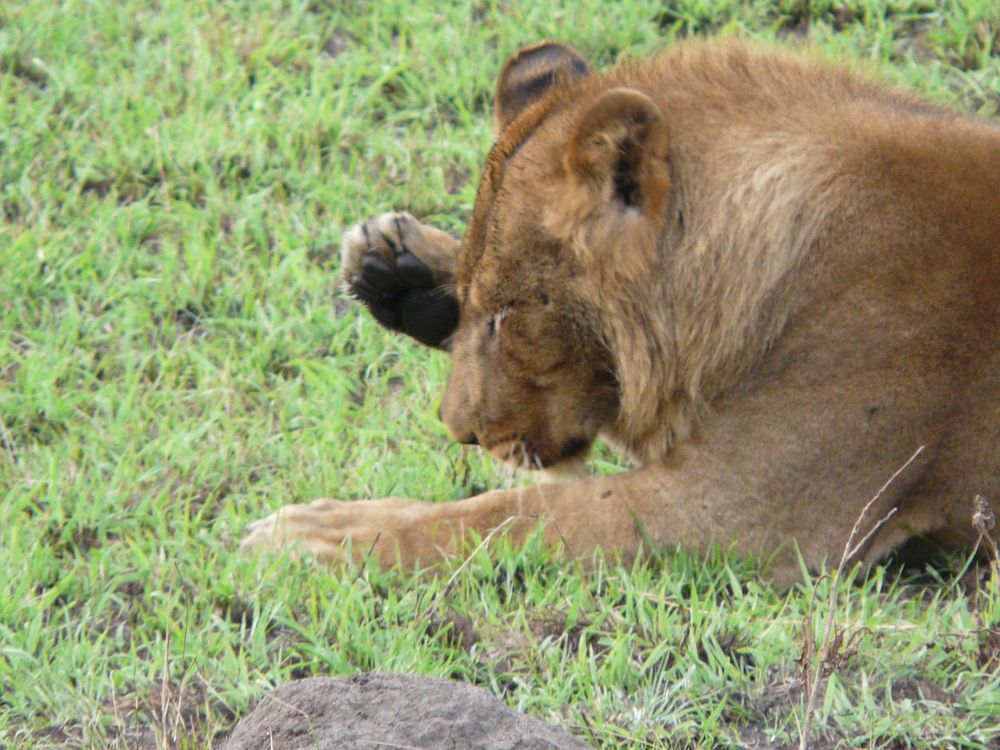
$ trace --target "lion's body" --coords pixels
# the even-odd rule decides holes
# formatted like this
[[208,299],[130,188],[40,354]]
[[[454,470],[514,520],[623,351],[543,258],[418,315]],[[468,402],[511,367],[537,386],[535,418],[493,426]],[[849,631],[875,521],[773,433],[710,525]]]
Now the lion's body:
[[[305,531],[286,533],[319,550],[375,526],[401,529],[384,547],[408,562],[430,559],[457,527],[487,532],[510,517],[547,520],[547,535],[580,556],[597,547],[632,555],[644,533],[663,544],[702,547],[713,542],[765,557],[796,544],[810,566],[839,555],[865,503],[920,447],[924,449],[882,494],[863,530],[895,508],[895,514],[858,555],[869,563],[916,535],[958,546],[976,541],[970,519],[974,494],[1000,500],[1000,128],[923,103],[826,65],[729,44],[693,43],[645,63],[626,65],[604,76],[580,75],[576,58],[558,58],[564,48],[541,45],[521,54],[564,66],[546,94],[534,96],[531,75],[501,77],[498,141],[489,159],[468,233],[460,249],[435,235],[434,266],[452,251],[461,321],[448,342],[455,363],[443,406],[444,419],[458,439],[476,440],[499,456],[548,465],[576,454],[599,433],[625,448],[644,468],[618,477],[490,494],[447,505],[312,506],[341,517],[339,536],[314,543]],[[348,278],[361,266],[360,235],[345,239]],[[776,577],[791,576],[795,560],[789,553],[776,562]]]

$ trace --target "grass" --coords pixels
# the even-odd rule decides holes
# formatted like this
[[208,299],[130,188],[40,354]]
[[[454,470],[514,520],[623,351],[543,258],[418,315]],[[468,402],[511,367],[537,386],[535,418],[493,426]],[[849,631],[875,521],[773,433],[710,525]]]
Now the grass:
[[[795,45],[807,38],[833,59],[852,60],[938,100],[995,118],[1000,107],[1000,17],[990,0],[711,1],[647,2],[360,2],[248,0],[10,1],[0,6],[0,571],[0,743],[5,747],[212,747],[270,686],[301,676],[387,669],[447,676],[484,686],[516,708],[561,724],[604,749],[797,745],[805,698],[801,660],[823,633],[828,579],[776,593],[751,565],[716,554],[704,560],[663,552],[628,570],[606,564],[586,575],[532,545],[518,551],[492,543],[452,583],[366,570],[350,576],[284,558],[243,559],[235,550],[243,527],[281,504],[323,496],[354,498],[400,495],[443,502],[511,481],[483,456],[451,444],[434,416],[448,361],[381,330],[338,292],[337,247],[344,226],[382,211],[403,207],[458,234],[471,207],[478,170],[490,139],[491,83],[505,55],[543,36],[569,40],[600,65],[661,49],[686,34],[736,33]],[[814,747],[1000,748],[1000,595],[997,578],[960,586],[960,569],[913,578],[889,567],[834,591],[835,635],[811,736]],[[602,449],[597,470],[619,470],[615,457]]]

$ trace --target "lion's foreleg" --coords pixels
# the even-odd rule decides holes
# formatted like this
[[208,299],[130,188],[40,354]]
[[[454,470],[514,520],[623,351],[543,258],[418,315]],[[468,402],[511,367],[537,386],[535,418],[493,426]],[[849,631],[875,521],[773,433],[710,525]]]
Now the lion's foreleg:
[[385,568],[399,562],[406,568],[416,568],[469,553],[473,540],[488,540],[504,534],[520,542],[540,527],[546,542],[563,549],[572,558],[585,558],[599,548],[611,555],[631,559],[639,549],[643,536],[644,517],[650,516],[652,495],[643,491],[644,477],[629,474],[568,484],[546,484],[517,489],[493,491],[457,502],[430,503],[392,498],[370,501],[344,501],[322,500],[307,504],[287,506],[250,526],[242,544],[244,548],[308,550],[320,559],[337,560],[346,558],[348,547],[355,558],[374,555]]

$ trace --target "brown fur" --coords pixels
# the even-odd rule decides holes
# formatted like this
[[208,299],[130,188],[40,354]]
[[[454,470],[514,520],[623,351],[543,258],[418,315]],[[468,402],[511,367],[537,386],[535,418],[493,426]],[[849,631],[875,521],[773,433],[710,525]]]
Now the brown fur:
[[[828,64],[728,43],[691,42],[646,63],[625,65],[603,76],[589,75],[573,52],[545,42],[509,62],[498,85],[498,140],[491,150],[467,234],[461,246],[433,234],[435,263],[452,254],[461,319],[450,345],[453,363],[441,415],[457,440],[477,441],[500,458],[529,467],[556,465],[579,454],[599,433],[624,448],[643,468],[620,476],[491,493],[457,503],[426,505],[397,500],[291,506],[252,528],[247,544],[269,546],[297,541],[323,555],[337,556],[345,539],[412,566],[445,555],[469,528],[483,535],[505,523],[520,535],[542,520],[547,538],[582,556],[596,547],[630,556],[640,547],[641,529],[660,544],[700,548],[714,542],[773,559],[775,577],[787,579],[795,573],[795,545],[811,567],[839,554],[864,504],[920,445],[926,449],[882,496],[869,525],[895,507],[897,511],[858,556],[869,564],[916,535],[950,546],[976,542],[969,518],[974,493],[1000,499],[1000,128],[877,85]],[[548,89],[523,83],[543,75],[546,64],[554,69]]]

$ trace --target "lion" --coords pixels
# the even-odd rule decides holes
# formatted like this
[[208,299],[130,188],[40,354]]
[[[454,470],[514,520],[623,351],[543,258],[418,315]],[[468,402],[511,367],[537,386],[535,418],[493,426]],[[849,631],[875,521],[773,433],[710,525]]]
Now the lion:
[[629,561],[649,544],[701,553],[714,545],[764,561],[775,581],[787,581],[845,557],[866,567],[912,541],[950,549],[976,545],[977,533],[970,522],[974,495],[1000,499],[1000,130],[995,123],[954,112],[818,59],[734,42],[689,41],[647,61],[624,64],[601,76],[571,48],[548,40],[516,52],[499,73],[494,110],[496,132],[463,241],[400,213],[388,213],[352,228],[343,235],[343,274],[349,289],[383,325],[450,353],[452,365],[439,413],[452,437],[520,468],[554,469],[579,463],[598,436],[623,450],[638,467],[626,473],[493,491],[460,501],[434,504],[396,498],[362,502],[324,500],[286,507],[248,528],[247,548],[303,547],[323,559],[370,553],[384,566],[415,568],[458,554],[470,539],[502,532],[520,540],[537,531],[573,558],[590,559],[596,550]]

